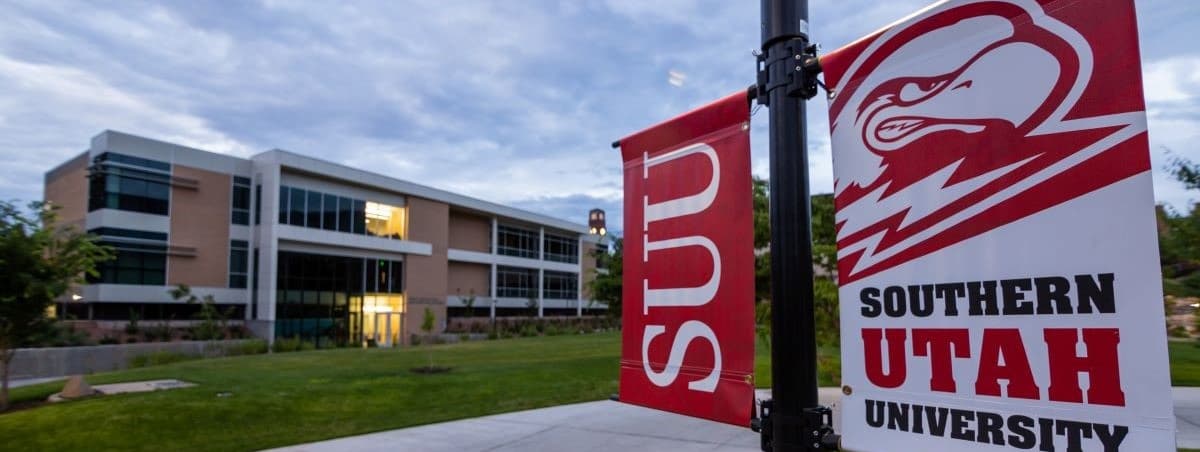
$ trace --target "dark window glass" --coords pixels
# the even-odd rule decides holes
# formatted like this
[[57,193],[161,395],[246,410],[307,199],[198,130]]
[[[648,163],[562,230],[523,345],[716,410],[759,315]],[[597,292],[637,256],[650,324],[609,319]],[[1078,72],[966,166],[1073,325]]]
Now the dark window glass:
[[323,219],[322,228],[328,230],[337,230],[338,208],[338,197],[334,195],[326,194],[323,197]]
[[544,271],[543,290],[543,297],[549,299],[564,299],[573,300],[578,298],[578,276],[576,273],[549,271]]
[[297,226],[304,226],[306,195],[305,190],[292,187],[290,189],[289,224]]
[[252,320],[258,319],[258,300],[259,278],[259,248],[253,248],[252,259],[251,284],[252,291],[251,294],[251,310]]
[[290,188],[286,186],[280,186],[278,214],[278,224],[289,224],[289,192]]
[[503,225],[497,227],[497,254],[527,258],[537,258],[539,253],[538,242],[538,232],[526,229]]
[[168,236],[167,233],[136,230],[108,227],[92,228],[87,232],[104,237],[121,237],[141,239],[161,241],[166,241]]
[[378,282],[379,278],[378,265],[378,260],[372,259],[368,259],[366,262],[367,269],[366,273],[365,286],[367,292],[379,292]]
[[544,234],[544,254],[545,260],[558,262],[571,263],[578,263],[578,244],[576,239],[570,237],[551,234]]
[[499,266],[497,268],[497,296],[511,298],[537,298],[537,270],[524,268]]
[[250,207],[250,190],[248,186],[234,185],[233,188],[233,193],[232,206],[236,209],[243,209],[248,210]]
[[365,201],[356,199],[353,203],[352,221],[353,233],[358,234],[365,234],[366,217],[365,214]]
[[106,241],[102,244],[111,246],[115,249],[116,255],[114,259],[101,263],[97,267],[100,275],[87,278],[92,283],[128,284],[137,285],[163,285],[165,280],[166,245],[132,244],[115,241]]
[[321,193],[313,191],[309,191],[307,195],[307,220],[305,226],[312,228],[321,228],[321,202],[322,198]]
[[163,215],[168,214],[169,198],[169,175],[165,174],[111,166],[104,164],[98,156],[95,164],[89,170],[89,186],[88,205],[89,211],[106,208]]
[[352,201],[350,198],[340,197],[338,200],[338,226],[337,230],[341,232],[353,232],[351,227],[352,221]]
[[232,188],[231,207],[231,220],[233,224],[248,225],[250,217],[250,189],[248,183],[244,184],[239,183],[239,179],[248,180],[244,178],[234,176],[234,184]]
[[247,265],[248,255],[248,242],[243,240],[231,240],[230,244],[229,263],[229,287],[234,288],[246,288],[248,277]]
[[256,225],[261,224],[262,196],[262,188],[261,184],[255,185],[255,190],[254,213],[255,211],[254,220]]
[[390,271],[391,270],[391,282],[390,293],[403,293],[403,265],[401,261],[391,261]]

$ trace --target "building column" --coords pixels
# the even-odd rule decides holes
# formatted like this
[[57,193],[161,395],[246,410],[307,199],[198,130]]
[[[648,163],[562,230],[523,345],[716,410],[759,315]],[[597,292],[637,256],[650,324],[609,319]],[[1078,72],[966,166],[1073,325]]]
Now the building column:
[[581,234],[577,241],[577,253],[578,257],[577,262],[577,308],[576,317],[582,317],[583,292],[584,290],[583,283],[584,279],[583,270],[583,259],[585,258],[583,237]]
[[538,311],[537,316],[541,319],[544,315],[543,303],[544,299],[543,287],[544,283],[544,270],[540,268],[538,270],[538,279],[536,288],[537,292],[537,305]]
[[491,231],[490,254],[498,254],[498,222],[497,218],[493,217],[491,219]]
[[490,264],[490,288],[489,297],[491,302],[490,305],[490,319],[494,321],[496,317],[497,287],[497,267],[495,263]]

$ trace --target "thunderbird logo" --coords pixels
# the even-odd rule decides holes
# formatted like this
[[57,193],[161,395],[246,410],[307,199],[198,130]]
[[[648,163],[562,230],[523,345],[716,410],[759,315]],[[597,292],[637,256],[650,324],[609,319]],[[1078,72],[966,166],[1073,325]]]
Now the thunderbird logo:
[[1101,30],[1077,30],[1055,18],[1034,0],[942,2],[878,33],[822,58],[827,80],[837,93],[830,104],[838,232],[839,277],[844,284],[886,270],[1150,169],[1145,146],[1145,124],[1136,53],[1095,58],[1105,41]]

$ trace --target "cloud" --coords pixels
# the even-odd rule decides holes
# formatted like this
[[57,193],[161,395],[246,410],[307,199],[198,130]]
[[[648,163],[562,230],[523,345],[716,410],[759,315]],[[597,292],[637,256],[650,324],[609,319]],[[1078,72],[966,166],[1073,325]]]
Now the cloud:
[[[0,32],[0,154],[7,170],[0,177],[0,198],[40,198],[42,173],[87,147],[89,138],[104,129],[115,129],[242,156],[274,147],[581,222],[591,207],[607,208],[612,226],[620,223],[622,164],[609,142],[750,85],[755,80],[753,51],[761,44],[758,3],[689,0],[576,2],[300,2],[265,0],[233,3],[49,2],[0,4],[5,23]],[[1193,151],[1197,67],[1177,33],[1142,24],[1144,54],[1160,56],[1147,68],[1152,142],[1185,155]],[[925,5],[925,0],[890,2],[814,0],[811,5],[812,35],[828,49],[843,45]],[[813,193],[832,190],[832,173],[823,100],[808,102],[810,174]],[[755,174],[767,177],[766,108],[752,119],[752,161]],[[1169,5],[1172,30],[1197,25],[1180,6]],[[688,76],[681,87],[663,83],[671,70]]]

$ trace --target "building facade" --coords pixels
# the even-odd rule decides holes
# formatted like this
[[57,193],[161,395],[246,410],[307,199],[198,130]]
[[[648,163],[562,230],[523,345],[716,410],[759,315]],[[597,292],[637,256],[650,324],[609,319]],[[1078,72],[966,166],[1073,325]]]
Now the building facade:
[[59,315],[87,320],[187,320],[199,307],[171,298],[168,291],[185,284],[198,296],[211,295],[220,308],[264,338],[299,337],[322,343],[391,345],[405,342],[419,327],[428,308],[443,326],[448,315],[470,311],[472,315],[579,316],[604,307],[589,301],[585,286],[595,273],[596,238],[582,225],[284,151],[272,150],[244,159],[107,130],[93,138],[89,149],[45,174],[45,200],[60,208],[59,221],[96,234],[117,251],[116,259],[102,264],[99,275],[59,302]]

